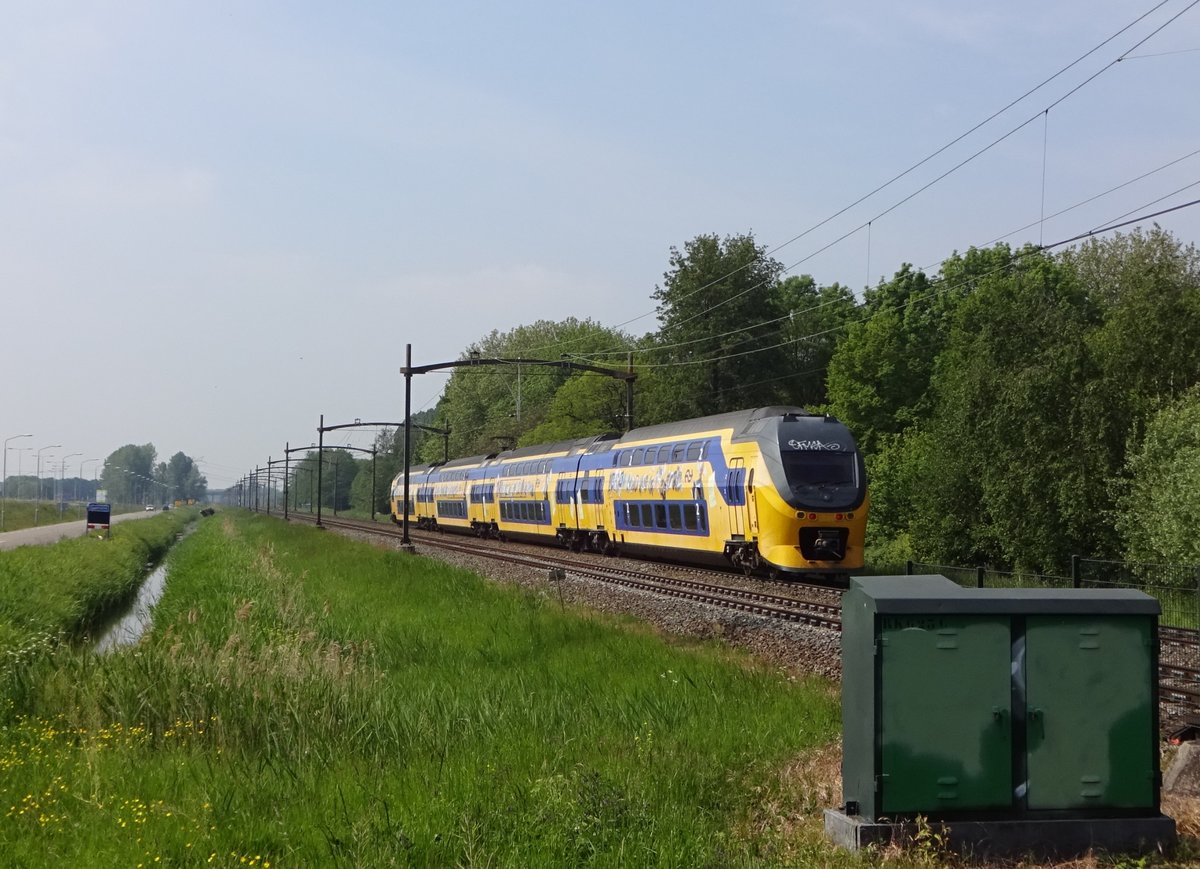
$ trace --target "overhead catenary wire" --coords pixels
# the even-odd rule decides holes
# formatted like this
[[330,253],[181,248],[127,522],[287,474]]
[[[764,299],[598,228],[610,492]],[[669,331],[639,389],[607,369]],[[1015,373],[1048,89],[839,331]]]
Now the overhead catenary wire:
[[[989,151],[1044,115],[1048,117],[1049,110],[1056,107],[1118,63],[1120,59],[1141,46],[1199,3],[1200,0],[1193,0],[1115,59],[1106,64],[1045,107],[953,166],[861,224],[846,232],[806,256],[784,268],[784,273],[790,273],[798,266],[835,246],[863,229],[869,229],[874,223],[902,206]],[[683,319],[671,325],[676,326],[684,325],[706,315],[719,308],[767,285],[768,281],[761,281],[749,287]],[[716,278],[680,299],[686,299],[728,278],[749,265],[749,262],[723,276]],[[1105,44],[1165,4],[1162,2],[1100,45]],[[807,232],[769,250],[768,255],[806,234]],[[986,121],[978,125],[955,141],[959,141],[971,132],[983,125]],[[1025,97],[1021,97],[1011,103],[1010,107]],[[860,202],[874,194],[869,194],[858,201]],[[854,206],[849,206],[838,213],[842,213]],[[940,153],[946,149],[947,145],[935,153]]]
[[[1032,255],[1042,253],[1078,241],[1148,220],[1200,204],[1200,198],[1128,220],[1093,229],[1047,245],[1035,246],[1012,255],[1012,260],[985,272],[974,275],[958,283],[941,285],[927,293],[912,296],[904,303],[906,308],[915,303],[964,286],[969,282],[1010,268],[1013,263]],[[859,318],[821,331],[793,338],[764,347],[694,360],[681,360],[664,363],[634,363],[634,369],[656,369],[710,364],[779,348],[826,335],[867,319]],[[1195,186],[1196,182],[1174,192]]]
[[[740,334],[816,312],[838,302],[835,298],[803,309],[793,310],[773,319],[719,333],[650,348],[637,348],[635,352],[660,352],[664,350],[682,348]],[[1052,219],[1063,215],[1200,154],[1199,148],[1184,155],[1049,215],[1046,219]],[[1035,220],[1023,226],[995,238],[983,245],[972,246],[978,248],[987,248],[1012,235],[1037,225],[1039,221]],[[1197,182],[1177,189],[1164,196],[1141,205],[1136,210],[1140,210],[1195,186]],[[920,267],[918,271],[926,273],[945,264],[948,259],[943,259],[938,262]],[[1127,216],[1128,212],[1105,222],[1109,223]],[[629,351],[622,349],[611,353],[624,355]],[[594,358],[603,354],[592,354],[583,358]],[[784,271],[795,268],[795,263]]]
[[[1162,0],[1074,60],[928,155],[837,211],[781,243],[765,251],[764,256],[769,256],[805,237],[891,186],[965,139],[1004,113],[1049,84],[1166,5],[1171,0]],[[1047,112],[1086,85],[1190,9],[1200,0],[1194,1],[1117,58],[1086,79],[1043,110]],[[877,220],[968,163],[1029,123],[1028,120],[984,149],[978,152],[872,219]],[[747,263],[702,285],[683,298],[687,298],[729,278],[751,265]],[[657,313],[657,309],[617,324],[613,329],[619,329]],[[538,348],[539,352],[555,350],[575,342],[562,342]],[[844,240],[863,227],[860,226],[835,240],[834,244]],[[832,244],[821,248],[820,253],[828,249]]]
[[[1167,26],[1196,5],[1200,0],[1192,0],[1194,1],[1171,17],[1168,21],[1161,25],[1148,35],[1142,39],[1116,59],[1112,61],[1066,93],[1023,123],[1019,125],[1002,136],[986,147],[976,152],[965,160],[961,162],[947,172],[939,176],[913,193],[905,197],[881,213],[865,223],[845,233],[838,238],[814,252],[805,256],[789,266],[785,267],[784,272],[790,272],[799,265],[839,243],[863,228],[867,228],[869,234],[874,221],[887,214],[909,201],[914,197],[945,178],[949,174],[965,165],[999,143],[1027,125],[1040,116],[1048,120],[1048,113],[1050,109],[1058,105],[1109,69],[1115,64],[1128,57],[1135,57],[1128,53],[1139,47]],[[893,179],[877,188],[873,191],[840,211],[826,220],[806,231],[771,249],[768,254],[779,250],[789,244],[803,237],[816,228],[823,225],[863,201],[908,174],[934,157],[943,152],[949,147],[961,140],[1000,114],[1005,110],[1020,102],[1024,97],[1036,91],[1039,88],[1034,88],[1021,97],[1011,103],[1007,106],[959,137],[904,172],[898,175]],[[831,332],[850,324],[847,323],[827,330],[793,338],[786,342],[768,347],[762,347],[741,353],[729,354],[722,356],[716,356],[698,360],[690,360],[655,364],[651,363],[640,363],[634,366],[637,368],[647,368],[668,367],[674,365],[687,365],[704,364],[725,359],[746,355],[750,353],[764,351],[789,344],[820,337]],[[1152,215],[1144,215],[1131,221],[1110,226],[1097,228],[1088,232],[1060,242],[1056,242],[1050,245],[1042,245],[1034,249],[1035,251],[1044,250],[1049,250],[1067,243],[1089,237],[1091,235],[1114,229],[1154,217],[1194,205],[1196,203],[1188,203],[1158,212]],[[1124,32],[1130,27],[1142,20],[1148,15],[1165,5],[1165,2],[1159,4],[1114,35],[1089,52],[1042,83],[1043,85],[1051,81],[1063,72],[1069,69],[1081,60],[1086,57]],[[1110,189],[1110,190],[1092,197],[1085,201],[1069,208],[1061,210],[1050,216],[1050,218],[1056,217],[1081,205],[1085,204],[1122,187],[1127,186],[1165,167],[1145,173],[1136,178]],[[1048,137],[1048,133],[1044,131],[1043,191],[1042,194],[1043,201],[1041,209],[1042,213],[1039,218],[1035,223],[1043,224],[1048,219],[1044,214],[1045,157],[1045,143]],[[765,326],[777,321],[767,321],[727,333],[723,333],[724,335],[735,334],[742,332],[757,331]],[[667,347],[662,347],[650,348],[656,351],[662,350],[672,346],[682,346],[682,344],[697,343],[707,340],[712,340],[711,336],[707,339],[699,339],[689,342],[683,342],[679,345],[667,345]],[[538,351],[566,346],[575,341],[569,341],[546,345],[546,348],[538,348]],[[788,318],[798,313],[805,313],[832,303],[833,302],[826,302],[805,310],[805,312],[789,312]],[[710,286],[736,273],[739,270],[735,270],[726,275],[715,279],[705,286]],[[909,304],[915,303],[924,298],[930,297],[933,293],[913,297],[909,300]],[[938,287],[937,292],[946,292],[954,288],[950,286],[943,285]],[[596,356],[605,355],[602,353],[588,354],[581,355],[581,358],[590,358]],[[714,310],[726,302],[720,302],[706,310],[710,311]],[[621,324],[615,328],[634,322],[642,317],[638,317]],[[1153,201],[1157,202],[1168,197],[1163,197]],[[702,287],[692,292],[699,292],[705,287]],[[761,340],[761,336],[757,336],[753,340]],[[1187,189],[1195,185],[1189,185],[1182,189]],[[628,352],[623,348],[622,350],[613,352]],[[1019,261],[1019,257],[1026,254],[1020,254],[1015,261]],[[648,348],[634,348],[643,351]],[[1198,152],[1194,152],[1186,156],[1191,156]],[[977,279],[981,275],[977,275],[972,277]],[[870,243],[870,236],[868,236],[868,246]],[[786,376],[798,376],[798,374],[794,374]],[[1039,242],[1041,239],[1041,233],[1039,233]],[[747,290],[738,295],[741,295],[750,290]],[[1023,230],[1015,230],[1014,233],[1018,232]],[[1178,160],[1187,159],[1185,157]],[[1167,196],[1176,195],[1174,193]],[[1022,229],[1029,228],[1024,226]]]

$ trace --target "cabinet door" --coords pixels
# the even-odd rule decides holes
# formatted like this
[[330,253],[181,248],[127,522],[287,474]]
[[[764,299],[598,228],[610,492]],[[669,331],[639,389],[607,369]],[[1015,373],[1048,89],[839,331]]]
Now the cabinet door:
[[884,814],[907,814],[1010,807],[1012,802],[1010,621],[1007,617],[973,616],[887,617],[880,628],[881,679],[881,806]]
[[1028,749],[1028,805],[1030,809],[1111,808],[1153,808],[1156,757],[1153,732],[1151,622],[1150,618],[1105,616],[1029,616],[1026,624],[1026,737]]

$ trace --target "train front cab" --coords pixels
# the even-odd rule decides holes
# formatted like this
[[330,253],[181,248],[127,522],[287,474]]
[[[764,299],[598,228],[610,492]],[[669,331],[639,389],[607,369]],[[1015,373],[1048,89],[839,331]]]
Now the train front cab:
[[841,579],[863,566],[866,522],[868,506],[864,463],[848,430],[834,418],[806,414],[786,414],[756,437],[758,447],[745,481],[746,518],[756,547],[741,546],[731,559],[750,569],[758,561],[770,571],[796,576],[815,575]]

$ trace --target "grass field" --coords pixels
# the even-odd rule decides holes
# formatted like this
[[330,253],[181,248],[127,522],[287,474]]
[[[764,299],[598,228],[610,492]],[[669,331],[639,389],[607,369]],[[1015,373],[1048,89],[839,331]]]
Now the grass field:
[[942,861],[932,848],[858,856],[836,851],[820,837],[820,809],[837,802],[837,689],[821,681],[795,681],[720,647],[663,640],[637,624],[564,611],[556,600],[494,585],[464,571],[233,510],[207,519],[170,555],[170,578],[151,633],[138,647],[103,657],[28,627],[33,617],[6,600],[3,618],[25,617],[26,628],[6,644],[0,698],[0,854],[5,865],[446,866],[932,866]]
[[[33,501],[9,499],[4,502],[4,519],[2,531],[11,531],[34,527],[35,506],[37,510],[37,523],[38,527],[68,522],[83,522],[86,518],[87,503],[77,502],[70,502],[61,515],[56,504],[48,501],[43,501],[36,505]],[[135,505],[113,505],[113,515],[138,511],[145,509]]]

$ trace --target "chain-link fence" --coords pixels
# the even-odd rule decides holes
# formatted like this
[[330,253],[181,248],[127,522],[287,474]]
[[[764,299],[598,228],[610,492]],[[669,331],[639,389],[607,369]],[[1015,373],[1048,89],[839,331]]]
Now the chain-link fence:
[[903,571],[908,574],[940,574],[964,587],[994,588],[1131,588],[1143,591],[1159,600],[1162,610],[1160,624],[1173,627],[1200,628],[1200,565],[1168,565],[1087,559],[1076,556],[1072,560],[1071,576],[1063,576],[934,564],[909,561]]
[[1141,590],[1157,598],[1162,606],[1161,624],[1174,627],[1200,628],[1200,565],[1169,565],[1146,563],[1110,561],[1080,558],[1075,561],[1079,587],[1105,588],[1133,588]]

